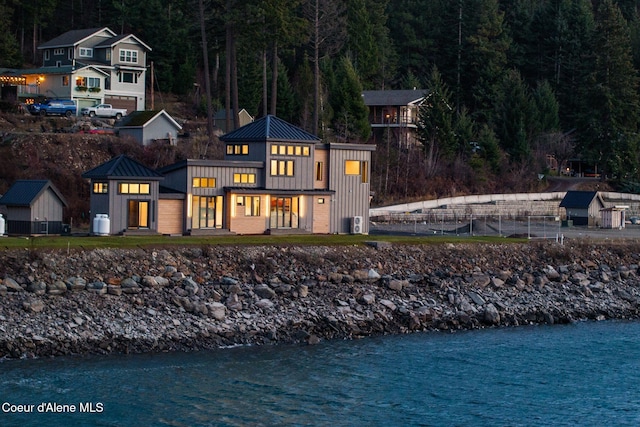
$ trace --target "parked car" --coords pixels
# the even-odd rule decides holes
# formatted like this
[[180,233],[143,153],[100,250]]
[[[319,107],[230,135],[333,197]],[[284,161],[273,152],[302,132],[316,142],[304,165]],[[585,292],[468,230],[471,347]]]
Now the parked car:
[[42,103],[32,104],[28,107],[30,113],[34,115],[39,115],[43,116],[48,115],[62,115],[69,117],[77,114],[77,108],[75,102],[71,100],[51,99],[53,100],[48,100]]
[[113,108],[111,104],[100,104],[95,106],[82,108],[81,112],[83,116],[87,116],[94,117],[96,116],[101,117],[112,117],[118,119],[118,120],[127,114],[127,110],[123,109]]

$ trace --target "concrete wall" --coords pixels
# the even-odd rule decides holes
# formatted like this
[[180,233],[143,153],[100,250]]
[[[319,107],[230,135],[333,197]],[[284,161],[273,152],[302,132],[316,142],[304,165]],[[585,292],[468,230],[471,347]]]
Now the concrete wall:
[[[446,198],[375,208],[370,209],[370,217],[375,218],[406,213],[419,213],[450,216],[467,216],[471,214],[478,217],[487,216],[517,217],[526,216],[559,216],[565,219],[566,213],[565,209],[558,206],[567,192],[550,192],[548,193],[524,193],[477,195]],[[625,216],[629,217],[640,213],[640,195],[628,193],[606,192],[600,192],[606,207],[624,205],[629,207]]]

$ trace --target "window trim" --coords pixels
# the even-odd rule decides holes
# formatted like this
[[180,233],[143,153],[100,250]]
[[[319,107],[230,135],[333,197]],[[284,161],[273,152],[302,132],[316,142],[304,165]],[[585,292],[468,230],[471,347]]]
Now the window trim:
[[94,57],[93,56],[93,48],[79,47],[79,57],[90,58]]
[[138,63],[138,52],[137,50],[129,49],[119,49],[119,62],[123,63],[136,64]]

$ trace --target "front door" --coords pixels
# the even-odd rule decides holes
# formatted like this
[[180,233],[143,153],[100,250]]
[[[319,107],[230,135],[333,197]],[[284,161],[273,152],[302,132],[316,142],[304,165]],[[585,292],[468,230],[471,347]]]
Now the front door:
[[128,209],[128,229],[144,229],[149,228],[149,201],[129,200]]

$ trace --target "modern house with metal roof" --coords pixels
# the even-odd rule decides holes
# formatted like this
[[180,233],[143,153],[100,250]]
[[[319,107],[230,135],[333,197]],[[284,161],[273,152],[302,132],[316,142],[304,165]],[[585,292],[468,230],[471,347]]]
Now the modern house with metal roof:
[[408,146],[418,144],[417,127],[419,108],[424,102],[428,91],[424,89],[413,89],[411,90],[377,90],[363,91],[362,96],[365,104],[369,110],[369,119],[372,129],[372,139],[374,143],[380,143],[386,140],[395,145]]
[[131,33],[119,35],[107,27],[69,31],[40,45],[38,49],[43,53],[43,65],[38,69],[11,70],[17,75],[13,80],[8,79],[10,70],[0,70],[0,74],[7,77],[7,82],[15,82],[19,99],[25,102],[31,102],[41,98],[71,99],[77,102],[77,111],[80,112],[81,108],[107,102],[117,108],[125,108],[129,111],[145,110],[145,82],[147,69],[146,56],[152,49]]
[[6,221],[6,232],[10,235],[62,234],[63,230],[63,212],[67,204],[66,200],[54,185],[49,180],[17,180],[0,199],[0,205],[6,209],[7,216]]
[[107,215],[109,219],[109,234],[156,232],[158,227],[158,212],[159,182],[164,178],[161,174],[124,155],[120,155],[84,173],[82,177],[91,180],[91,188],[90,211],[93,222],[96,214]]
[[[124,157],[116,158],[82,175],[92,182],[91,206],[92,214],[108,214],[112,222],[111,233],[126,232],[131,229],[167,234],[212,235],[223,233],[250,234],[277,233],[368,233],[368,219],[370,192],[370,158],[375,146],[358,144],[324,144],[315,136],[272,115],[267,115],[220,138],[225,144],[225,160],[183,160],[154,172],[143,167],[135,178],[129,171],[122,176],[111,172],[117,162],[125,162]],[[123,192],[121,184],[145,184],[147,211],[134,207],[139,197]],[[140,219],[140,212],[146,212],[146,221]],[[156,196],[154,182],[158,184]]]

